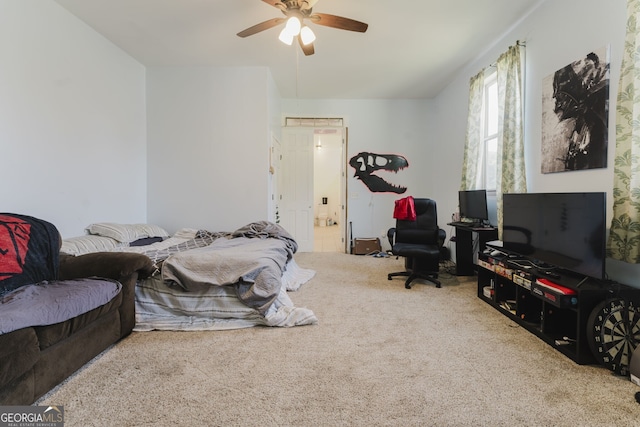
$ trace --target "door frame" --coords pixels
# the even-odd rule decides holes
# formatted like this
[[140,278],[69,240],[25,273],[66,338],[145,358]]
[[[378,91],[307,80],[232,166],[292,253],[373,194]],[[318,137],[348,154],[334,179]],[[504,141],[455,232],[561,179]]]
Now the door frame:
[[[340,228],[340,232],[343,245],[343,253],[350,253],[349,228],[347,224],[348,214],[348,195],[347,174],[348,166],[347,162],[348,148],[348,127],[344,126],[327,126],[319,125],[309,126],[308,123],[313,123],[326,120],[326,119],[305,118],[298,120],[303,121],[308,124],[298,126],[292,125],[282,127],[282,133],[284,138],[285,132],[290,132],[292,128],[308,131],[313,135],[313,130],[321,128],[330,129],[339,128],[341,135],[341,157],[340,161],[341,165],[340,178],[340,216],[338,224]],[[313,155],[311,159],[307,159],[308,163],[308,169],[313,175]],[[311,217],[311,225],[312,231],[315,218],[315,213]],[[283,169],[282,174],[286,174],[285,168],[286,162],[281,165]],[[284,123],[289,123],[288,118],[285,118]],[[340,123],[344,123],[343,119],[339,118]],[[282,186],[280,191],[285,191]],[[282,194],[278,197],[282,200]]]

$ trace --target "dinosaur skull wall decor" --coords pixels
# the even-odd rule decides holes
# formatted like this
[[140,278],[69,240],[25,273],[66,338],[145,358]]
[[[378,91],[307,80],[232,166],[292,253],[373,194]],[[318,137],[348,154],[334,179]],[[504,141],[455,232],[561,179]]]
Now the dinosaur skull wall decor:
[[398,186],[390,183],[375,174],[378,171],[387,171],[396,173],[404,168],[408,167],[408,161],[403,156],[392,154],[380,154],[365,152],[361,152],[351,158],[349,162],[350,166],[355,169],[355,177],[362,181],[372,192],[389,192],[399,194],[406,192],[407,188],[402,186]]

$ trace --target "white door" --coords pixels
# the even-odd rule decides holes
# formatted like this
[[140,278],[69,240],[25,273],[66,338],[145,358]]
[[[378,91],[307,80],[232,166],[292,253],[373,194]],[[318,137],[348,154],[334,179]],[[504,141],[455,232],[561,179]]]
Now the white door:
[[339,227],[340,225],[340,234],[343,240],[343,249],[345,253],[350,253],[350,242],[347,235],[346,219],[348,215],[347,208],[347,167],[348,133],[348,128],[342,128],[342,140],[341,163],[341,190],[340,194],[341,206],[341,213]]
[[280,165],[281,151],[280,141],[272,134],[272,138],[269,155],[270,188],[269,213],[269,220],[273,222],[280,222],[280,217],[279,208],[281,197],[281,169]]
[[300,252],[313,252],[314,241],[313,228],[314,223],[313,196],[313,129],[303,128],[284,128],[282,134],[282,151],[281,168],[282,174],[281,209],[281,224],[294,238],[298,244]]

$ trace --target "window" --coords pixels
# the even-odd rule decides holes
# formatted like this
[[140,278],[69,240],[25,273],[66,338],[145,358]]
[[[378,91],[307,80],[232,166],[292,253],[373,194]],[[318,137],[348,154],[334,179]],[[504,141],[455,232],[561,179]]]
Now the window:
[[[470,78],[469,103],[461,185],[461,190],[484,189],[498,197],[506,193],[526,192],[526,177],[524,153],[524,129],[523,101],[524,87],[523,72],[524,68],[523,45],[519,42],[501,55],[493,65],[482,70]],[[497,203],[497,220],[501,235],[502,220],[501,203]]]
[[498,137],[498,120],[499,116],[497,74],[493,68],[485,78],[483,92],[482,125],[482,147],[480,151],[479,164],[478,188],[482,188],[495,191],[497,187],[497,159]]

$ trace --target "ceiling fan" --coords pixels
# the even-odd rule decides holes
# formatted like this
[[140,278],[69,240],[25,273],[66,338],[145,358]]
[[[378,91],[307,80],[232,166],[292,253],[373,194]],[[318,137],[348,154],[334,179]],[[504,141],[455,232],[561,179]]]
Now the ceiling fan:
[[305,55],[311,55],[315,52],[313,43],[315,36],[310,28],[303,23],[306,20],[319,25],[340,29],[364,33],[368,29],[368,24],[348,18],[329,14],[319,13],[313,13],[312,9],[318,0],[261,0],[264,2],[281,10],[285,17],[283,18],[273,18],[255,25],[236,34],[243,38],[274,27],[286,21],[286,27],[281,31],[279,39],[290,46],[296,37],[299,44]]

